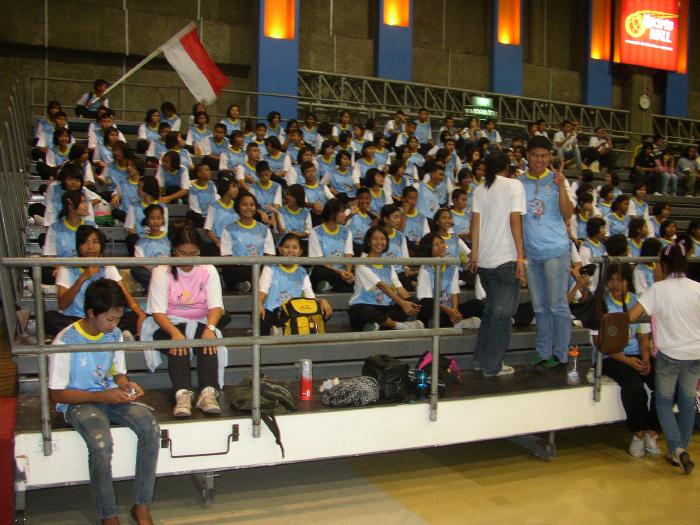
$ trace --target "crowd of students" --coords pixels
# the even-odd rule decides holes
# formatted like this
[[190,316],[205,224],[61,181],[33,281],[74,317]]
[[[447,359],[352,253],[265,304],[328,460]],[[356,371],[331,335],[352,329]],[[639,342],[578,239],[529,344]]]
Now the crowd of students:
[[[692,221],[686,233],[677,232],[668,203],[646,204],[648,180],[635,181],[632,195],[622,194],[611,162],[602,185],[594,187],[592,169],[579,169],[579,180],[570,185],[562,170],[572,155],[571,123],[564,123],[551,143],[541,123],[506,146],[493,121],[468,120],[462,129],[446,117],[435,141],[428,111],[422,108],[414,121],[399,111],[380,129],[376,120],[361,124],[343,111],[337,124],[319,123],[313,113],[282,126],[280,113],[271,112],[265,123],[242,119],[235,103],[212,129],[205,106],[195,104],[186,135],[181,131],[183,120],[169,101],[146,113],[134,153],[119,132],[104,98],[86,96],[84,112],[92,116],[87,145],[74,141],[59,103],[52,102],[37,125],[36,158],[48,185],[43,206],[31,209],[48,227],[43,249],[45,256],[103,256],[106,238],[96,225],[95,207],[110,203],[112,218],[126,227],[128,252],[136,258],[170,255],[175,257],[280,255],[294,257],[347,256],[394,257],[429,256],[458,258],[460,265],[444,267],[441,296],[435,297],[432,266],[336,264],[304,268],[303,264],[265,266],[259,280],[263,333],[279,332],[282,303],[291,298],[330,292],[351,292],[349,315],[352,330],[419,329],[430,323],[433,301],[440,301],[440,325],[480,330],[474,366],[487,377],[510,375],[515,370],[503,362],[513,317],[518,317],[521,287],[528,285],[532,303],[524,325],[537,320],[536,354],[531,365],[551,368],[566,364],[572,328],[572,313],[600,286],[605,286],[607,309],[628,308],[638,317],[638,303],[662,325],[667,305],[661,296],[653,302],[636,297],[665,277],[686,275],[681,260],[695,254],[700,238],[700,221]],[[111,331],[144,340],[170,340],[173,347],[146,355],[153,370],[167,354],[176,417],[190,417],[193,406],[213,416],[221,412],[218,399],[228,355],[215,344],[224,313],[223,288],[243,294],[252,290],[251,266],[176,265],[151,267],[135,264],[130,273],[148,294],[146,312],[139,307],[115,267],[58,268],[44,277],[57,285],[59,312],[46,312],[47,333],[60,342],[92,342]],[[656,413],[647,409],[644,385],[652,386],[653,348],[675,343],[671,335],[653,342],[645,325],[633,325],[634,336],[621,356],[606,357],[603,370],[620,384],[632,438],[631,455],[658,454]],[[52,391],[81,390],[91,381],[73,380],[93,365],[102,367],[98,391],[116,386],[135,389],[130,400],[143,394],[126,379],[123,361],[114,360],[116,378],[108,378],[103,363],[63,363],[59,377],[57,364],[67,358],[52,356]],[[662,263],[619,267],[601,279],[587,268],[593,257],[604,255],[662,255]],[[610,162],[611,145],[602,129],[581,158],[593,168]],[[685,422],[668,457],[689,472]],[[187,203],[187,220],[169,221],[167,203]],[[212,339],[212,345],[192,351],[177,344],[185,338]],[[475,286],[477,299],[460,304],[460,289]],[[108,288],[112,303],[96,300],[90,290]],[[190,372],[190,354],[197,354],[197,396]],[[66,418],[79,429],[81,416],[68,406]],[[684,355],[669,351],[667,359],[697,359],[690,350]],[[63,395],[53,397],[63,403],[92,403]],[[334,313],[328,301],[319,300],[325,318]],[[105,502],[100,514],[109,519],[112,507]],[[698,365],[683,374],[684,388]],[[665,384],[662,404],[668,401],[670,378]],[[665,433],[670,420],[658,413]],[[133,508],[148,502],[148,493]]]

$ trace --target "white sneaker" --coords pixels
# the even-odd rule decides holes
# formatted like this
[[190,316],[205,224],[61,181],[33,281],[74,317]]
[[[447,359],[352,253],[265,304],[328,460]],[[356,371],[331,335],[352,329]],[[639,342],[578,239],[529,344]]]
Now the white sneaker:
[[320,293],[325,293],[333,289],[329,282],[325,280],[322,280],[317,283],[317,292]]
[[273,325],[270,329],[270,335],[273,336],[277,336],[282,335],[282,329],[279,327],[275,325]]
[[378,323],[368,323],[364,325],[363,330],[363,331],[367,332],[374,331],[379,331],[380,327]]
[[243,281],[236,284],[236,290],[242,293],[246,293],[250,291],[251,289],[251,283],[248,281]]
[[503,363],[501,367],[500,371],[495,374],[490,374],[484,373],[485,378],[486,377],[498,377],[512,375],[516,372],[514,368]]
[[471,330],[480,328],[481,323],[481,319],[478,317],[472,317],[463,319],[456,324],[455,327],[465,330]]
[[403,330],[420,329],[424,329],[425,327],[422,321],[418,320],[413,321],[396,322],[396,330]]
[[656,436],[650,436],[649,434],[645,434],[644,439],[644,448],[646,453],[657,456],[663,454],[658,444],[658,440]]
[[217,400],[218,392],[212,387],[205,387],[200,393],[196,403],[196,407],[206,414],[215,415],[221,414],[222,410]]
[[632,440],[629,446],[628,451],[630,455],[636,458],[642,458],[645,454],[645,440],[638,438],[636,435],[632,437]]
[[178,418],[183,418],[191,416],[193,392],[185,389],[181,389],[176,392],[176,402],[173,411],[173,417]]

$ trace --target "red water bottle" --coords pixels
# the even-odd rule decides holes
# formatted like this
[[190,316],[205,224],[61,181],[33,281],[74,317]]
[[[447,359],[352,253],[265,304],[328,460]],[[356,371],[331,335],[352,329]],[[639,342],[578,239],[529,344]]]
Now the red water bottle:
[[302,359],[299,363],[300,371],[299,375],[300,381],[300,400],[307,401],[312,399],[312,381],[313,383],[312,374],[312,361],[309,359]]

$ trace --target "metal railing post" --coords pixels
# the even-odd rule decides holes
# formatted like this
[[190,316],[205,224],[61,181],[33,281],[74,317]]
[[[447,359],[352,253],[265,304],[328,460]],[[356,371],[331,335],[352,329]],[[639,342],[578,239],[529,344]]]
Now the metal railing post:
[[[255,343],[252,347],[252,366],[253,370],[252,383],[252,408],[253,430],[253,436],[259,438],[261,434],[260,390],[261,358],[260,343]],[[260,321],[259,308],[260,304],[259,295],[260,263],[254,263],[252,269],[252,335],[257,338],[260,334]]]
[[601,402],[602,380],[602,367],[603,359],[602,352],[597,351],[597,356],[595,365],[594,386],[594,394],[593,398],[595,402]]
[[[432,340],[431,386],[430,403],[430,421],[437,422],[438,395],[439,373],[440,339],[440,335],[434,335]],[[433,305],[433,328],[440,328],[440,307],[442,268],[441,264],[434,264]]]
[[[46,457],[52,455],[52,433],[50,417],[50,405],[48,387],[48,358],[47,354],[43,353],[38,355],[38,364],[40,395],[41,424],[42,434],[43,452]],[[45,337],[44,312],[42,282],[42,268],[35,265],[32,269],[37,337],[37,345],[44,345]]]

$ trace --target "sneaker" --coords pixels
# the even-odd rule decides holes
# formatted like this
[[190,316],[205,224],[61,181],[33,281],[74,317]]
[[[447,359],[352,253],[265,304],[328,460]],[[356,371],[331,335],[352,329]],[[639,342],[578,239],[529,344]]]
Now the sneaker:
[[364,324],[363,331],[368,332],[375,331],[379,331],[380,327],[378,323],[369,323],[365,325]]
[[134,342],[135,338],[133,334],[129,331],[128,330],[124,330],[123,332],[122,330],[122,337],[124,342]]
[[644,444],[645,452],[651,455],[657,456],[663,453],[658,445],[658,440],[656,436],[650,436],[649,434],[645,434],[644,439]]
[[251,283],[248,281],[243,281],[236,284],[236,288],[238,292],[245,293],[249,292],[251,289]]
[[273,325],[270,329],[270,335],[273,336],[277,336],[282,335],[282,330],[280,327]]
[[529,364],[532,366],[539,366],[544,364],[547,360],[538,355],[535,355],[531,360]]
[[183,418],[191,416],[192,404],[193,392],[185,389],[181,389],[175,394],[176,400],[175,406],[173,410],[173,417],[178,418]]
[[456,324],[455,327],[465,330],[472,330],[480,328],[481,323],[481,319],[478,317],[472,317],[463,319]]
[[678,461],[684,474],[690,474],[694,467],[695,466],[693,461],[691,461],[690,457],[688,452],[684,450],[678,456]]
[[406,321],[402,323],[396,323],[397,325],[397,329],[403,329],[407,330],[414,329],[424,329],[425,327],[422,321],[418,320],[413,320],[415,321]]
[[562,365],[565,363],[561,363],[556,357],[553,356],[543,362],[542,366],[546,368],[554,368],[560,365]]
[[206,414],[215,415],[221,414],[222,410],[217,400],[218,392],[212,387],[205,387],[200,393],[196,403],[196,407]]
[[631,442],[629,446],[628,451],[630,455],[636,458],[642,458],[645,454],[645,440],[633,435]]
[[329,291],[333,289],[329,282],[325,280],[322,280],[317,283],[317,292],[320,293],[324,293]]
[[498,377],[512,375],[516,372],[514,368],[503,363],[502,362],[500,371],[494,374],[490,374],[484,373],[484,377]]

